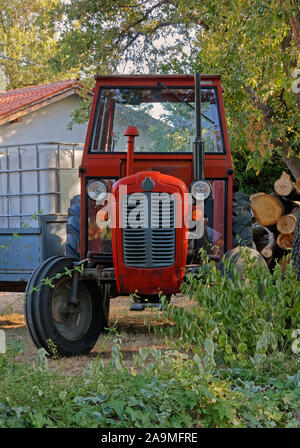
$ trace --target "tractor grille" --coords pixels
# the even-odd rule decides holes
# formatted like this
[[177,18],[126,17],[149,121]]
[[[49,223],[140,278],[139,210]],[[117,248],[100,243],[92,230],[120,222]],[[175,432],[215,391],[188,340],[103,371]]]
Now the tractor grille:
[[123,241],[124,263],[129,266],[133,267],[148,268],[155,268],[171,266],[175,261],[175,207],[174,196],[166,193],[137,193],[130,195],[123,196],[122,209],[123,235]]

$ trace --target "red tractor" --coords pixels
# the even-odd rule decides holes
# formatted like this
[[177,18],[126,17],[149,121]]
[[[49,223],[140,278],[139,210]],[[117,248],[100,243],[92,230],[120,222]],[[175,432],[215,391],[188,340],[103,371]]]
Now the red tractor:
[[200,263],[199,250],[203,246],[211,259],[218,261],[235,246],[237,234],[250,247],[252,243],[251,216],[247,200],[241,192],[233,194],[234,176],[225,119],[220,75],[191,75],[113,75],[96,77],[96,84],[82,161],[79,171],[81,179],[81,195],[72,199],[69,211],[67,230],[66,257],[51,257],[36,269],[27,285],[25,311],[27,326],[36,345],[49,351],[49,340],[54,344],[59,355],[65,356],[89,352],[108,323],[110,298],[120,295],[133,295],[136,307],[159,304],[162,294],[168,301],[172,294],[178,293],[187,272],[197,272]]

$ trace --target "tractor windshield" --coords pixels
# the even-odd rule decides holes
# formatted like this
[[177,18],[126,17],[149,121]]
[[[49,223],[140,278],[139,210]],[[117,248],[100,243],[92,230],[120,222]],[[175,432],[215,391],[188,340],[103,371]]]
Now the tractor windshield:
[[[89,145],[89,153],[108,151],[118,152],[127,150],[127,138],[123,134],[128,126],[136,126],[140,134],[135,141],[135,151],[142,152],[192,152],[192,145],[195,134],[195,88],[172,88],[159,83],[156,88],[116,88],[112,89],[104,88],[99,90]],[[202,135],[205,145],[205,151],[209,153],[224,153],[224,146],[216,87],[201,87],[201,115]]]

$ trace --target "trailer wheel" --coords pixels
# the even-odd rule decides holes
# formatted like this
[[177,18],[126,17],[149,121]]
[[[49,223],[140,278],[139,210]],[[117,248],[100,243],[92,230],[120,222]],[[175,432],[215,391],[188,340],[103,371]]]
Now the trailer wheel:
[[68,211],[67,229],[66,242],[65,255],[72,257],[77,260],[79,260],[79,253],[80,231],[80,211],[81,199],[80,195],[76,195],[71,199],[70,204]]
[[233,247],[244,246],[253,247],[253,240],[252,219],[250,201],[249,197],[247,194],[240,192],[235,192],[233,195],[233,214],[232,218],[233,240]]
[[[33,274],[27,285],[25,304],[25,317],[29,331],[36,346],[45,348],[49,354],[54,355],[53,346],[58,356],[71,356],[89,353],[97,341],[99,334],[103,330],[105,321],[101,290],[94,281],[79,280],[78,289],[79,307],[70,306],[69,301],[72,291],[72,277],[66,275],[58,276],[65,272],[65,268],[71,268],[75,259],[68,257],[52,257],[44,262]],[[43,279],[52,279],[52,287]]]

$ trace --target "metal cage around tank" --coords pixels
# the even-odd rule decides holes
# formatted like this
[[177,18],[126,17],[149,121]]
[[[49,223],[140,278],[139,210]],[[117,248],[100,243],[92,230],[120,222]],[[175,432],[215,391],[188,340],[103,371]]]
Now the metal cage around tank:
[[78,176],[78,170],[82,156],[83,144],[79,143],[57,142],[40,142],[15,145],[0,146],[0,252],[0,288],[13,287],[12,282],[26,282],[32,272],[42,261],[50,256],[64,254],[67,214],[70,198],[80,193],[80,184]]

